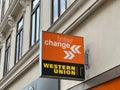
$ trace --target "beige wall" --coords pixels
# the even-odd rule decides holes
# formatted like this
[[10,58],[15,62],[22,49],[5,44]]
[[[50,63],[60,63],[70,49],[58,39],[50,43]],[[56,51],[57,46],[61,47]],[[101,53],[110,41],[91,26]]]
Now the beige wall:
[[68,4],[67,2],[67,7],[68,7],[76,0],[67,0]]
[[39,63],[38,62],[36,63],[35,64],[31,66],[32,67],[25,71],[27,72],[24,73],[15,81],[7,88],[5,89],[8,90],[21,90],[35,80],[39,77]]
[[[71,32],[69,34],[77,36],[81,36],[84,37],[85,46],[85,50],[88,49],[89,49],[89,63],[90,67],[88,71],[87,69],[86,75],[87,79],[91,78],[104,72],[120,64],[120,59],[119,61],[120,55],[119,56],[120,44],[120,28],[119,24],[120,18],[120,14],[119,10],[120,4],[119,5],[120,1],[118,0],[108,0],[110,1],[106,1],[104,5],[103,5],[83,22],[84,23],[80,24]],[[66,90],[66,89],[71,87],[76,83],[81,83],[77,81],[74,82],[70,81],[66,81],[62,80],[61,82],[62,90]]]
[[31,28],[30,30],[31,25],[30,21],[32,20],[30,20],[31,14],[31,5],[29,0],[29,3],[26,7],[26,8],[22,10],[24,14],[23,19],[24,17],[24,21],[23,32],[23,42],[22,55],[24,55],[29,49],[30,44],[29,46],[30,42],[29,44],[30,41],[30,32]]
[[120,14],[119,10],[120,4],[119,5],[120,1],[118,0],[109,0],[100,8],[94,13],[84,22],[80,25],[70,34],[78,36],[83,36],[84,38],[85,44],[85,48],[89,49],[89,61],[90,69],[88,70],[89,72],[89,78],[90,78],[99,74],[116,66],[120,64],[120,59],[119,61],[120,55],[119,56],[120,44],[120,28],[119,24],[120,18],[119,19]]
[[[51,24],[51,8],[52,10],[51,5],[51,0],[41,0],[41,11],[40,16],[41,14],[40,23],[40,30],[46,31],[50,26]],[[47,2],[47,3],[46,4],[46,2]]]

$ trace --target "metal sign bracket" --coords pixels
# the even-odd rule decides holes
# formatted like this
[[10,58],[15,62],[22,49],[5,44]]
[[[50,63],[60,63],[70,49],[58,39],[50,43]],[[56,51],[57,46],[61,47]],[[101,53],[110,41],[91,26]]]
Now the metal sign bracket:
[[90,68],[89,65],[88,57],[89,53],[89,49],[86,49],[84,56],[85,58],[85,69],[88,70]]

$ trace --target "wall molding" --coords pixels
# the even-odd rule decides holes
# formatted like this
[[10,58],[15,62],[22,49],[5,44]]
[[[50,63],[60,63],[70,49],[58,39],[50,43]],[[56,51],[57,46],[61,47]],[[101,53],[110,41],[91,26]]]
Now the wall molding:
[[13,24],[12,26],[12,23],[14,23],[14,21],[18,15],[21,10],[23,10],[25,13],[26,7],[27,6],[29,6],[30,2],[29,1],[31,0],[13,0],[13,1],[9,7],[0,25],[0,32],[2,33],[6,33],[6,29],[9,29],[9,25],[10,27],[15,25]]
[[[64,14],[60,16],[58,20],[54,23],[52,25],[47,31],[53,32],[62,33],[66,34],[72,31],[76,26],[84,21],[87,17],[101,6],[106,0],[94,0],[89,1],[89,0],[88,1],[84,0],[76,0],[65,12],[66,13],[62,13]],[[63,26],[68,22],[70,23],[63,29],[65,30],[60,30],[62,25],[63,27],[65,27]],[[84,9],[81,7],[85,6],[87,7],[84,7]],[[72,19],[70,22],[71,17]],[[75,14],[78,13],[77,15]],[[90,2],[92,1],[92,3]]]

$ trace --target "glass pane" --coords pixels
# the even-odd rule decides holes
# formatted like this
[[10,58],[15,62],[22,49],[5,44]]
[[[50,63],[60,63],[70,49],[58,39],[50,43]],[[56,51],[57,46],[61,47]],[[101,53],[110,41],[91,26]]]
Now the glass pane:
[[8,56],[8,51],[6,49],[5,56],[5,70],[6,74],[8,70],[7,66]]
[[6,74],[9,70],[9,66],[10,60],[10,47],[6,49],[8,50],[5,51],[5,70],[4,70]]
[[33,5],[32,9],[34,9],[37,4],[38,4],[39,0],[33,0],[32,7]]
[[66,0],[60,0],[60,15],[62,15],[64,13],[66,4]]
[[20,40],[19,53],[19,59],[21,59],[22,55],[22,30],[20,33]]
[[31,45],[33,45],[35,40],[35,12],[32,16],[32,32],[31,36],[32,34],[31,39]]
[[53,4],[53,21],[55,22],[58,18],[58,0],[52,0],[54,1]]
[[4,71],[4,75],[6,75],[7,71],[7,50],[5,53],[5,60]]
[[19,35],[17,36],[16,49],[16,55],[15,53],[16,57],[16,64],[18,61],[18,57],[19,45]]
[[7,73],[9,71],[9,67],[10,59],[10,48],[8,48],[8,53],[7,60],[8,58],[7,63]]
[[7,56],[7,52],[5,52],[5,63],[4,68],[4,72],[6,72],[6,62]]
[[23,18],[19,21],[18,26],[18,32],[20,29],[23,25]]
[[38,7],[37,12],[37,22],[36,26],[37,24],[36,29],[36,42],[39,38],[39,33],[40,29],[39,31],[40,27],[40,10],[39,12],[40,9]]

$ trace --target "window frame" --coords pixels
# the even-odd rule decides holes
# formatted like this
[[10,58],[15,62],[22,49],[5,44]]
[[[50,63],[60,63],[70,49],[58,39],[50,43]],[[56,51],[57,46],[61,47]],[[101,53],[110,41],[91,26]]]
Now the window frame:
[[[54,22],[54,1],[56,0],[52,0],[51,4],[52,6],[51,17],[52,15],[51,20],[51,24],[57,21],[60,16],[65,12],[65,10],[63,13],[61,13],[61,8],[62,10],[61,5],[61,0],[58,0],[58,6],[57,10],[58,12],[57,13],[58,17]],[[65,9],[66,11],[67,7],[67,0],[65,0]]]
[[[17,29],[16,29],[15,62],[14,62],[15,64],[18,63],[22,57],[22,48],[23,48],[23,26],[24,26],[24,17],[23,16],[19,19],[19,21],[17,22]],[[20,24],[20,22],[22,22],[22,26],[19,28],[19,24]],[[21,36],[21,33],[22,33],[22,36]],[[22,41],[20,40],[22,38]],[[16,55],[17,54],[17,56]],[[19,38],[18,37],[19,37]],[[17,39],[18,38],[18,39]],[[17,45],[18,45],[18,46]]]
[[[6,40],[5,50],[5,54],[4,58],[5,56],[4,61],[4,69],[3,76],[5,76],[9,71],[10,60],[10,56],[11,52],[10,54],[11,49],[11,36],[10,34]],[[9,46],[8,44],[9,43]],[[9,40],[10,40],[10,41],[9,41]]]
[[[39,39],[40,32],[40,0],[38,2],[33,9],[33,4],[34,0],[32,0],[31,5],[31,24],[30,37],[30,47],[34,46],[35,44]],[[32,22],[33,22],[32,16],[33,17],[34,16],[35,15],[34,19],[35,18],[34,34],[35,35],[32,35],[33,33],[32,29],[33,30]],[[38,26],[37,22],[37,18],[39,18],[39,26],[38,27],[39,27],[38,31],[39,29],[38,35],[37,33],[37,24]],[[39,14],[39,17],[36,15]],[[37,41],[37,36],[38,36],[38,40]],[[38,9],[39,11],[39,12],[37,11]]]

